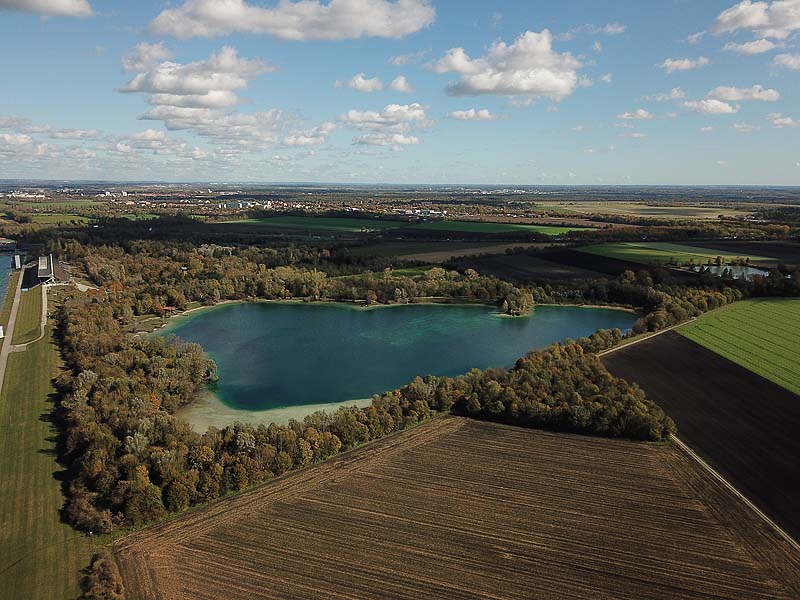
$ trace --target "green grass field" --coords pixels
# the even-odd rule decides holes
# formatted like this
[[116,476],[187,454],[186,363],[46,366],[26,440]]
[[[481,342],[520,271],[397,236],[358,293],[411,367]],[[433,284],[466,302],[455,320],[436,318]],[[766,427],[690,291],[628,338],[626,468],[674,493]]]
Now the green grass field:
[[42,302],[41,289],[37,287],[21,294],[20,305],[14,332],[13,339],[13,344],[23,344],[28,343],[38,338],[41,332],[41,318]]
[[691,262],[695,264],[705,264],[709,261],[714,261],[719,255],[726,264],[734,259],[750,258],[751,262],[756,263],[760,261],[775,261],[771,258],[753,255],[742,255],[712,250],[685,245],[662,242],[637,243],[631,242],[621,242],[593,245],[577,249],[590,254],[645,264],[687,264]]
[[56,349],[49,336],[30,346],[27,352],[10,354],[4,388],[0,394],[0,515],[0,599],[68,600],[79,596],[80,571],[88,565],[91,555],[91,544],[88,538],[60,521],[59,511],[64,501],[56,475],[62,470],[55,457],[55,438],[57,433],[49,418],[53,409],[51,380],[56,370]]
[[234,224],[261,225],[266,228],[283,229],[299,229],[354,233],[379,231],[401,227],[408,224],[406,222],[374,219],[363,219],[339,217],[305,216],[279,216],[260,219],[252,219],[228,221],[225,223]]
[[742,301],[709,314],[679,328],[679,333],[724,357],[793,392],[800,395],[800,327],[800,299],[777,298]]
[[540,233],[555,236],[564,234],[573,231],[585,230],[586,228],[539,225],[515,223],[500,223],[476,221],[438,221],[436,222],[422,223],[411,226],[413,229],[439,231],[446,231],[476,233],[506,233],[521,232]]

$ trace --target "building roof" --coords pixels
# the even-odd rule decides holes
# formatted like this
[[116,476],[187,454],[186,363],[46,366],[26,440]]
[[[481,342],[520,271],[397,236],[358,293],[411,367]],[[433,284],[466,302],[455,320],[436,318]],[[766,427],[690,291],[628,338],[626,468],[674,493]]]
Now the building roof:
[[53,260],[52,255],[38,257],[38,269],[37,274],[38,278],[43,279],[49,278],[53,276]]

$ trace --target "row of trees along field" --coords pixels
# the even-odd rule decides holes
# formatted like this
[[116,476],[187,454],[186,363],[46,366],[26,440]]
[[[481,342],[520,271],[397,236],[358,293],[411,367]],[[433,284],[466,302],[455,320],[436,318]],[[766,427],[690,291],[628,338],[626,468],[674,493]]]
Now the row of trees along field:
[[645,440],[659,440],[674,428],[671,422],[638,388],[610,375],[592,352],[608,347],[621,338],[619,331],[599,333],[586,339],[550,347],[521,359],[513,369],[476,370],[457,378],[418,377],[406,387],[378,396],[368,408],[343,408],[331,413],[319,412],[291,425],[236,425],[199,434],[170,413],[193,398],[214,373],[214,365],[204,358],[199,345],[159,339],[139,339],[123,333],[115,313],[115,298],[87,298],[77,296],[60,307],[58,319],[67,370],[58,378],[65,438],[65,458],[77,474],[70,485],[66,515],[75,526],[105,532],[114,525],[138,525],[252,485],[298,467],[305,466],[453,409],[471,416],[548,429]]

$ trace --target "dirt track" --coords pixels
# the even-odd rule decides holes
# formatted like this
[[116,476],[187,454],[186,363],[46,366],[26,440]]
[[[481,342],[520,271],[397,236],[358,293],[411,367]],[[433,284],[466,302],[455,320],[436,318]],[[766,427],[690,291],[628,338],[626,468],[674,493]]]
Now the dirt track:
[[799,572],[794,557],[765,531],[764,524],[676,448],[548,433],[446,417],[316,467],[297,472],[279,480],[119,541],[116,548],[130,597],[139,599],[284,598],[531,598],[544,599],[793,598],[800,590],[789,574]]

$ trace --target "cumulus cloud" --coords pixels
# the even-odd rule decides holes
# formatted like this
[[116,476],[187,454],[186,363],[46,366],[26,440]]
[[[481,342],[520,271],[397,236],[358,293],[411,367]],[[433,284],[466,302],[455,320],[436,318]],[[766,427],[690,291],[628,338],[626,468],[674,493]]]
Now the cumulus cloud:
[[63,129],[55,131],[50,134],[50,137],[54,139],[79,140],[95,139],[99,136],[100,132],[95,129],[90,130],[78,129]]
[[686,98],[686,93],[678,87],[674,87],[668,92],[657,93],[649,96],[643,96],[641,100],[648,101],[652,100],[662,102],[682,99]]
[[546,29],[541,32],[526,31],[511,45],[501,42],[494,42],[485,56],[473,59],[461,48],[453,48],[431,67],[438,73],[454,72],[460,76],[458,82],[450,84],[447,89],[448,95],[457,96],[492,94],[507,96],[521,96],[530,101],[543,97],[558,101],[570,95],[580,83],[577,71],[582,67],[581,63],[569,53],[558,53],[553,50],[551,32]]
[[240,58],[235,48],[226,46],[206,60],[185,64],[170,62],[162,62],[143,72],[139,73],[127,84],[119,90],[123,92],[141,92],[154,94],[185,95],[202,96],[214,91],[229,91],[247,87],[248,81],[274,69],[260,59],[248,59]]
[[781,113],[770,113],[767,118],[767,119],[774,128],[795,128],[800,127],[800,122],[790,117],[785,116]]
[[612,83],[613,79],[613,75],[610,73],[606,73],[600,78],[603,82],[608,84]]
[[620,35],[626,31],[626,26],[619,23],[609,23],[603,26],[599,26],[592,24],[585,24],[575,27],[564,33],[556,35],[554,39],[561,41],[568,41],[573,39],[575,35],[584,33],[592,35]]
[[394,56],[389,59],[388,63],[393,66],[400,67],[418,63],[422,61],[429,50],[422,50],[416,52]]
[[705,35],[707,33],[704,31],[698,31],[700,32],[693,33],[688,36],[686,40],[689,45],[695,45],[699,43]]
[[168,60],[173,56],[171,51],[167,49],[163,42],[151,44],[146,42],[142,42],[136,46],[136,48],[124,56],[121,61],[123,69],[126,73],[145,71],[157,63]]
[[724,86],[719,86],[710,91],[706,97],[724,101],[737,101],[750,100],[774,102],[780,100],[780,95],[778,91],[774,89],[766,89],[760,85],[755,85],[749,88],[743,88]]
[[399,75],[390,82],[389,88],[395,91],[403,93],[412,93],[414,90],[412,86],[409,83],[406,77],[402,75]]
[[[383,82],[379,77],[367,78],[363,72],[359,72],[343,85],[357,91],[368,93],[380,91],[383,89]],[[334,87],[342,87],[342,82],[337,81]]]
[[703,99],[705,100],[683,102],[683,106],[693,111],[701,114],[712,115],[734,114],[739,111],[739,106],[734,106],[723,101],[715,99]]
[[760,130],[759,126],[744,122],[738,122],[740,123],[735,123],[732,127],[734,130],[740,133],[750,133],[755,132]]
[[435,19],[435,10],[428,0],[331,0],[325,3],[320,0],[281,0],[276,6],[269,8],[253,5],[243,0],[186,0],[179,7],[166,9],[157,16],[150,26],[152,33],[182,38],[213,37],[235,33],[267,34],[285,40],[336,40],[366,37],[401,38],[418,31],[432,24]]
[[704,126],[699,129],[700,132],[707,133],[713,131],[713,127],[709,126]]
[[496,120],[497,116],[493,114],[487,109],[479,109],[471,108],[466,110],[458,110],[450,112],[447,116],[452,119],[459,120],[480,120],[487,121]]
[[24,145],[32,143],[32,137],[26,134],[10,133],[4,133],[0,135],[0,141],[7,145],[13,146],[17,146]]
[[9,11],[28,12],[48,16],[85,17],[91,16],[94,14],[91,6],[88,0],[0,0],[0,11]]
[[167,129],[173,131],[187,130],[218,143],[233,147],[238,151],[264,148],[277,143],[285,133],[287,126],[285,115],[278,109],[252,113],[241,113],[233,110],[240,101],[236,91],[246,88],[251,80],[274,69],[260,59],[248,59],[240,57],[236,49],[226,46],[206,60],[183,64],[167,61],[154,64],[144,71],[136,74],[120,91],[126,93],[143,93],[152,107],[139,118],[145,120],[162,121]]
[[336,128],[336,124],[332,122],[323,122],[320,126],[302,131],[295,132],[285,137],[283,141],[284,145],[291,146],[298,146],[302,147],[309,146],[320,145],[326,142],[330,133]]
[[754,55],[768,52],[778,47],[776,44],[764,38],[744,43],[739,43],[729,42],[724,45],[722,49],[724,50],[746,55]]
[[651,113],[644,109],[640,108],[636,110],[631,112],[626,112],[617,116],[617,118],[625,120],[650,120],[654,118],[654,117]]
[[419,138],[411,134],[412,130],[429,126],[431,122],[426,113],[425,107],[418,103],[404,105],[396,104],[390,104],[380,111],[369,110],[365,111],[357,110],[351,110],[340,116],[338,120],[343,125],[366,133],[354,139],[354,144],[360,145],[383,146],[391,147],[398,149],[403,146],[420,144]]
[[800,29],[800,0],[788,0],[760,1],[744,0],[723,11],[717,18],[712,29],[716,34],[731,33],[744,29],[752,31],[757,37],[764,38],[785,39],[795,31]]
[[682,58],[684,59],[677,59],[667,58],[658,66],[663,69],[664,69],[667,74],[671,74],[677,71],[684,71],[696,69],[709,64],[709,59],[703,56],[701,56],[696,59]]
[[774,57],[772,63],[774,66],[793,70],[800,70],[800,54],[793,54],[785,53],[783,54],[779,54]]

